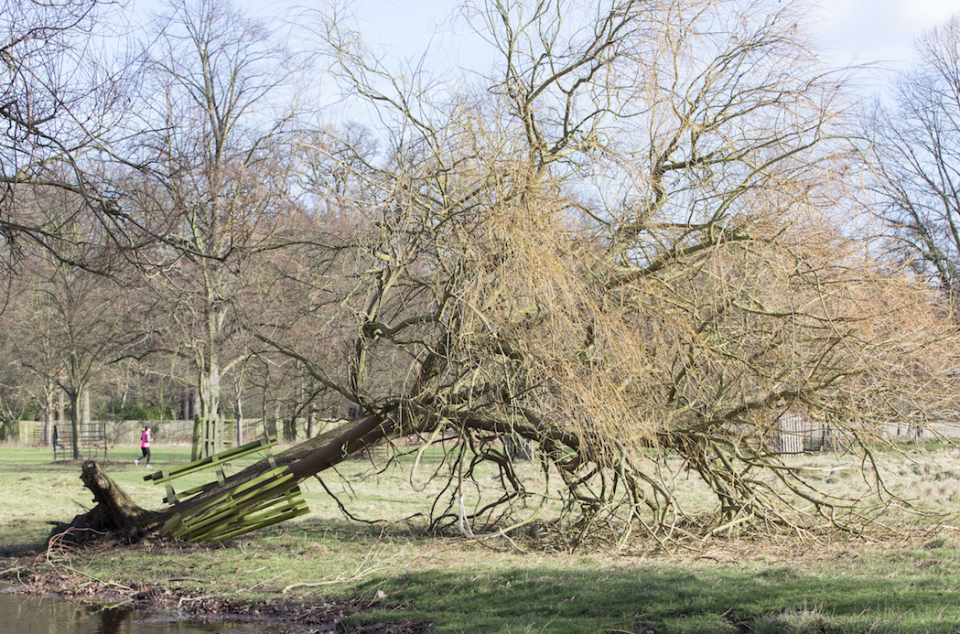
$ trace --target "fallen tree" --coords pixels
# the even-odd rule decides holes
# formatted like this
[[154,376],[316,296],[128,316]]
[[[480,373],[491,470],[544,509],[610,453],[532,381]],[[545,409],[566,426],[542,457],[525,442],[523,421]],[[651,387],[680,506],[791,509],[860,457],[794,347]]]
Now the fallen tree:
[[[174,536],[229,536],[234,492],[251,505],[280,498],[302,481],[372,447],[404,437],[418,437],[421,449],[443,438],[443,460],[427,478],[440,480],[425,527],[473,536],[543,522],[565,547],[595,538],[622,545],[634,535],[656,540],[739,532],[862,530],[890,499],[873,458],[889,426],[919,416],[935,419],[956,408],[957,333],[936,294],[852,235],[847,174],[854,159],[844,139],[842,87],[822,75],[796,29],[802,18],[790,5],[772,14],[747,15],[739,4],[710,0],[682,3],[615,0],[601,5],[487,3],[472,15],[503,61],[481,91],[444,87],[442,100],[408,76],[388,73],[343,24],[321,15],[318,33],[356,96],[382,109],[384,149],[355,129],[317,131],[302,159],[318,206],[296,230],[298,243],[261,268],[272,282],[267,301],[245,320],[264,350],[296,361],[321,393],[332,394],[365,414],[344,425],[256,465],[140,524]],[[868,496],[834,499],[791,463],[793,450],[780,443],[780,420],[796,412],[830,430],[835,448],[858,455]],[[708,510],[689,510],[681,496],[692,475],[710,494]],[[518,440],[535,446],[538,469],[519,469],[508,446]]]
[[[381,417],[367,416],[319,436],[279,454],[271,460],[263,460],[228,478],[222,486],[203,493],[161,512],[144,510],[137,505],[92,461],[83,462],[81,480],[94,495],[95,509],[77,516],[71,523],[57,526],[52,538],[59,542],[84,543],[109,534],[128,542],[137,542],[145,535],[158,532],[176,515],[187,516],[210,500],[241,487],[274,469],[280,468],[294,478],[293,485],[302,480],[337,464],[349,456],[375,445],[389,436],[390,425],[385,425]],[[267,500],[283,494],[291,485],[287,485],[268,495]],[[269,483],[259,488],[270,492]]]
[[[373,412],[265,459],[226,479],[224,483],[157,513],[138,508],[90,462],[84,465],[84,483],[94,494],[99,506],[59,530],[55,539],[80,542],[111,532],[130,542],[150,533],[204,541],[226,539],[256,527],[261,509],[283,498],[295,486],[375,447],[407,437],[417,437],[422,451],[438,438],[445,438],[442,466],[424,478],[442,480],[441,492],[434,499],[426,528],[466,535],[550,524],[555,538],[568,547],[596,537],[623,544],[633,534],[664,540],[735,530],[745,534],[774,531],[864,530],[882,505],[902,502],[886,492],[874,456],[878,446],[891,444],[884,432],[891,423],[903,421],[920,405],[928,415],[952,407],[955,378],[942,357],[951,341],[949,329],[941,341],[931,340],[934,324],[920,322],[923,308],[936,315],[920,294],[876,278],[872,290],[898,291],[899,306],[878,306],[875,314],[849,320],[825,320],[834,333],[843,323],[843,337],[818,338],[819,351],[800,384],[763,392],[752,400],[714,400],[730,407],[726,411],[670,406],[683,381],[661,394],[664,417],[670,424],[641,436],[636,429],[573,424],[539,402],[525,402],[525,395],[505,394],[488,386],[480,388],[470,375],[450,378],[449,358],[421,360],[417,391],[369,407]],[[831,425],[835,449],[857,454],[872,495],[856,499],[833,498],[821,491],[817,480],[791,466],[792,454],[779,444],[778,412],[801,408]],[[716,495],[715,512],[691,516],[681,502],[683,472],[696,474]],[[784,343],[769,339],[738,372],[741,382],[760,370],[776,370]],[[531,483],[531,468],[521,473],[506,441],[523,440],[535,446],[541,481]],[[586,400],[571,387],[558,385],[551,398]],[[441,377],[467,392],[450,391],[439,401],[435,391]],[[517,372],[533,353],[509,353]],[[711,341],[692,356],[709,356],[714,345],[732,346],[730,342]],[[325,368],[300,360],[323,381]],[[490,478],[490,465],[499,485],[491,487],[481,483]],[[413,486],[417,464],[406,463]],[[881,338],[866,341],[865,326]],[[772,354],[769,367],[759,362],[763,354]],[[503,350],[489,357],[502,364]],[[854,353],[839,348],[858,343]],[[692,363],[680,375],[698,369]],[[296,353],[275,343],[286,355]],[[896,372],[881,367],[892,362]],[[559,487],[548,484],[559,476]]]

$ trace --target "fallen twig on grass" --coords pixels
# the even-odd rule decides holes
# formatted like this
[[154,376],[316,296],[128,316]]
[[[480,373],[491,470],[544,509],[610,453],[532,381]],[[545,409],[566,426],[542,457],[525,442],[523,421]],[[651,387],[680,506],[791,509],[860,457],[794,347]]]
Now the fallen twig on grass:
[[173,578],[169,578],[166,583],[187,581],[191,581],[204,584],[209,583],[209,581],[186,577],[177,577]]
[[58,568],[64,569],[74,573],[75,574],[85,576],[93,581],[108,587],[114,587],[133,592],[133,588],[127,586],[119,583],[103,580],[87,573],[65,565]]
[[290,573],[290,571],[286,571],[269,579],[259,582],[250,587],[242,592],[249,592],[261,585],[277,579]]
[[363,567],[375,549],[371,547],[367,554],[357,567],[354,572],[350,577],[340,578],[315,582],[300,582],[288,585],[282,591],[282,595],[295,588],[302,587],[317,587],[342,583],[346,583],[359,580],[368,575],[386,569],[386,567],[371,568],[363,571]]
[[848,463],[846,464],[838,465],[831,467],[820,467],[798,466],[792,466],[790,469],[797,472],[805,471],[814,472],[823,472],[828,473],[856,468],[858,467],[852,463]]
[[388,569],[385,567],[370,569],[359,574],[348,577],[322,581],[318,582],[300,582],[288,585],[282,590],[282,594],[286,593],[290,590],[300,587],[317,587],[342,583],[346,583],[360,580],[370,574]]
[[207,599],[212,598],[213,595],[204,595],[197,597],[181,597],[177,604],[177,609],[180,609],[184,602],[192,602],[199,601]]
[[86,532],[101,536],[106,536],[106,532],[88,528],[78,529],[70,527],[61,532],[52,536],[48,543],[46,551],[46,557],[49,562],[53,555],[63,556],[68,552],[73,553],[79,550],[78,545],[69,541],[74,533]]

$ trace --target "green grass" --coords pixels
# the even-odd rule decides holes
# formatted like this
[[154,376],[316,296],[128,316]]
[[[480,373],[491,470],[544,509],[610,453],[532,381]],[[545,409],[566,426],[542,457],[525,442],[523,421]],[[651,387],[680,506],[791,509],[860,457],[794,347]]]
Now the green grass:
[[[220,545],[172,547],[149,543],[130,548],[108,547],[77,554],[51,552],[38,558],[42,565],[79,574],[79,578],[129,585],[155,584],[173,591],[249,601],[280,598],[311,603],[333,598],[350,600],[365,608],[351,619],[354,624],[409,619],[431,622],[436,632],[648,632],[668,634],[756,632],[766,634],[821,632],[960,632],[960,551],[954,530],[925,528],[925,536],[886,544],[852,541],[828,543],[792,542],[773,544],[718,542],[707,550],[626,557],[603,552],[579,553],[518,552],[502,540],[476,541],[424,536],[401,522],[370,525],[348,524],[316,481],[307,481],[305,495],[312,511],[309,516]],[[33,550],[42,555],[50,520],[66,521],[90,504],[90,496],[79,481],[79,465],[52,464],[50,453],[29,449],[0,447],[0,503],[6,511],[0,518],[0,552],[23,555]],[[363,516],[396,519],[424,510],[431,492],[415,492],[401,473],[370,477],[370,464],[353,460],[340,466],[347,483],[329,482],[341,493],[354,496],[353,505]],[[960,454],[955,448],[926,448],[901,464],[889,464],[891,485],[920,495],[925,489],[947,501],[959,484]],[[145,469],[132,466],[138,450],[123,447],[112,452],[106,472],[143,507],[159,508],[164,489],[142,481]],[[156,449],[154,468],[188,460],[187,448]],[[845,471],[823,473],[840,487],[856,486],[857,478]],[[805,466],[818,467],[841,457],[804,457]],[[0,569],[15,565],[9,559]]]
[[[909,582],[860,573],[826,574],[821,570],[798,571],[792,566],[728,566],[640,564],[611,566],[577,562],[545,562],[532,567],[519,562],[506,569],[469,574],[464,571],[440,570],[368,581],[363,588],[372,596],[375,588],[386,594],[384,609],[363,615],[368,620],[387,617],[400,604],[411,616],[429,619],[439,614],[458,614],[460,622],[453,631],[479,632],[508,631],[602,632],[616,630],[634,631],[640,623],[657,632],[736,632],[739,624],[755,629],[761,623],[771,623],[771,616],[805,611],[808,605],[819,605],[823,630],[850,632],[878,631],[881,626],[889,631],[955,631],[960,593],[956,583],[941,572],[921,574],[911,570]],[[786,631],[791,619],[780,620]],[[949,572],[957,573],[956,561]]]

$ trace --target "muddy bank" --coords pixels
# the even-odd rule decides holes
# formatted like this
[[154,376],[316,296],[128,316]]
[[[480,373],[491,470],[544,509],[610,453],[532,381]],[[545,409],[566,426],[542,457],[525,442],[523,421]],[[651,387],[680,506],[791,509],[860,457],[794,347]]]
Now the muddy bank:
[[431,624],[407,620],[371,623],[359,626],[347,626],[343,619],[360,614],[377,603],[360,599],[341,601],[329,601],[322,598],[310,602],[284,599],[249,601],[241,599],[226,599],[175,584],[123,583],[99,580],[65,567],[53,568],[41,566],[42,557],[19,558],[0,558],[0,580],[9,583],[13,592],[43,595],[53,595],[74,601],[114,607],[122,605],[146,612],[174,613],[186,621],[262,623],[287,634],[429,634],[432,630]]

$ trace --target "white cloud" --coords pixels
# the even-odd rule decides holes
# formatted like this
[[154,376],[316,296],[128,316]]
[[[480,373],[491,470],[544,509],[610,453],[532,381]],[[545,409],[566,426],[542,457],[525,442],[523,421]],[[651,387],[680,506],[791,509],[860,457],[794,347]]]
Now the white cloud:
[[855,63],[882,62],[893,68],[904,68],[914,57],[913,40],[924,31],[941,23],[951,15],[960,12],[960,0],[833,0],[822,5],[814,31],[832,51],[835,63]]

